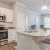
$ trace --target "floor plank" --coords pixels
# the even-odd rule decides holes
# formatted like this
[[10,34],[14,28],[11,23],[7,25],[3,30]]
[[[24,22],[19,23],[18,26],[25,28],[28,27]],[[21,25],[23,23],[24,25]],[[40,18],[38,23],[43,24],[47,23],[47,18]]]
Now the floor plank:
[[17,45],[14,43],[10,43],[6,45],[0,47],[0,50],[16,50],[14,47]]

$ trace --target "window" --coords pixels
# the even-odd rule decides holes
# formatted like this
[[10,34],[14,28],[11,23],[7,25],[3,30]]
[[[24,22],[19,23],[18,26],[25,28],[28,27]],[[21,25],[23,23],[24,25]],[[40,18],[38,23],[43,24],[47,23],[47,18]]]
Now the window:
[[44,26],[48,28],[50,28],[50,17],[45,17],[44,20]]

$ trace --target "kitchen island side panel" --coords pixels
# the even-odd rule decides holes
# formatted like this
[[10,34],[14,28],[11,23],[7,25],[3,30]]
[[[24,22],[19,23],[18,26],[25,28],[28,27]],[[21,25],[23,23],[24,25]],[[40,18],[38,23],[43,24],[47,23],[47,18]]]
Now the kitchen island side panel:
[[[21,34],[21,33],[17,33],[17,50],[40,50],[40,48],[38,43],[38,41],[36,41],[37,39],[36,37],[33,37],[29,35]],[[35,41],[36,41],[36,42]]]

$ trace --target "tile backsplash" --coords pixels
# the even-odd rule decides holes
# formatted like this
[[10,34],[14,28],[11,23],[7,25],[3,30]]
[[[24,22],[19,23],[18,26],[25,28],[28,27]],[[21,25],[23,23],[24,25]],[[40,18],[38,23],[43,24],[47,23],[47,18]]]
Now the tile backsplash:
[[4,25],[6,27],[14,27],[12,25],[14,24],[12,23],[0,22],[0,25]]

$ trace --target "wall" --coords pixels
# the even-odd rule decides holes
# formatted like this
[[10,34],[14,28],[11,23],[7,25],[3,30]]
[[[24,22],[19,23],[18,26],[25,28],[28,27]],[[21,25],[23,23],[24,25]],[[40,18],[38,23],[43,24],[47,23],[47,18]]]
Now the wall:
[[[3,3],[0,2],[0,7],[7,8],[8,9],[12,9],[11,5]],[[0,22],[0,25],[5,25],[7,27],[11,27],[12,25],[12,23],[10,23]]]
[[37,12],[32,12],[28,10],[26,12],[27,24],[28,29],[30,29],[31,25],[37,25],[38,29],[40,25],[40,14],[36,13]]

